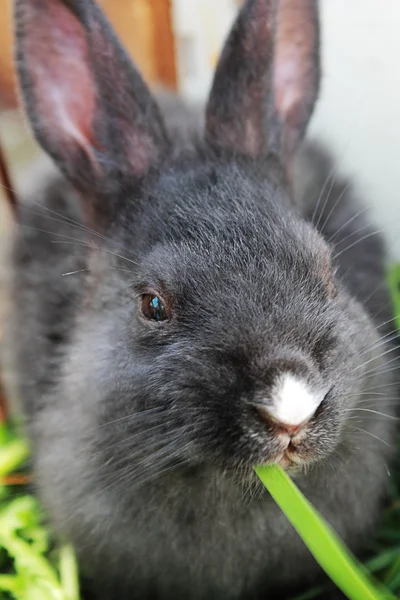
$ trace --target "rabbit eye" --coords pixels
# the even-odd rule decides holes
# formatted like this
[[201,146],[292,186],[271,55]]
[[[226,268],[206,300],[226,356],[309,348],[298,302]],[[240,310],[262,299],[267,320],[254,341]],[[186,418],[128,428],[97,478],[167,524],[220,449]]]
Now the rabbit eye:
[[143,294],[141,298],[141,310],[143,315],[146,319],[155,321],[159,322],[167,319],[166,309],[161,299],[157,295],[147,294]]

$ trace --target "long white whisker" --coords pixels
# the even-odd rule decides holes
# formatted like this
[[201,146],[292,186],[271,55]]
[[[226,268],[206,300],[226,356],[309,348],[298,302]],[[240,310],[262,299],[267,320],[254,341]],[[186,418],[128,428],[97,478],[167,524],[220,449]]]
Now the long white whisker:
[[381,229],[367,234],[358,239],[339,252],[334,255],[333,259],[335,260],[341,256],[341,255],[349,250],[358,244],[365,240],[381,233],[382,233],[383,229]]
[[380,340],[366,347],[360,352],[359,356],[362,356],[367,353],[375,350],[382,346],[387,345],[389,345],[394,339],[398,339],[399,335],[398,332],[389,332],[380,338]]
[[388,447],[390,447],[390,445],[384,440],[373,434],[369,431],[353,426],[350,427],[353,429],[359,431],[365,434],[369,435],[376,440],[381,442]]
[[332,177],[334,177],[336,171],[337,171],[338,166],[336,163],[331,169],[327,177],[326,178],[322,187],[317,201],[311,218],[311,222],[314,226],[314,221],[320,207],[320,203],[321,201],[327,185],[329,181]]
[[332,179],[331,177],[331,182],[322,207],[319,214],[317,222],[316,221],[315,226],[318,230],[322,215],[323,215],[327,205],[335,183],[336,179],[338,175],[338,164],[337,164]]
[[349,225],[357,218],[365,213],[368,209],[367,207],[356,213],[343,224],[342,225],[335,233],[335,234],[330,237],[327,241],[328,241],[328,243],[332,244],[337,236]]
[[370,229],[370,224],[366,222],[363,226],[356,230],[351,232],[336,242],[336,245],[341,244],[345,242],[349,239],[357,235],[358,235],[364,231]]
[[329,220],[338,206],[340,202],[345,195],[350,186],[350,182],[344,186],[344,187],[342,191],[339,195],[336,201],[327,216],[323,224],[320,229],[321,233],[323,233],[327,224],[328,224]]
[[382,375],[384,374],[400,368],[400,364],[390,369],[386,368],[389,365],[394,362],[399,362],[399,357],[397,356],[392,359],[386,362],[382,365],[379,365],[367,371],[361,375],[357,378],[353,379],[353,381],[360,381],[360,379],[368,379],[374,376]]
[[[354,372],[364,367],[372,362],[377,360],[388,354],[398,350],[398,348],[396,347],[392,347],[387,350],[376,356],[375,356],[354,368],[352,372]],[[399,359],[396,356],[394,360]],[[388,364],[390,363],[385,363]]]
[[380,416],[385,417],[389,419],[398,421],[399,419],[397,417],[383,413],[382,412],[371,409],[363,408],[353,408],[351,409],[346,409],[346,412],[356,412],[360,411],[364,412],[373,413]]
[[143,410],[138,411],[138,412],[123,416],[108,422],[102,424],[97,427],[101,428],[130,419],[136,419],[140,417],[146,417],[150,414],[155,413],[159,413],[166,410],[166,406],[159,406],[157,407],[153,407],[149,409]]

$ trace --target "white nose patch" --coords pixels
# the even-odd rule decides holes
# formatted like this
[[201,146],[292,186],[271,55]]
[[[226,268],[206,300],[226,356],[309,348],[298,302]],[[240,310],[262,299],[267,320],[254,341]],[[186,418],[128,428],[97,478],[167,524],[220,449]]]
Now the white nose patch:
[[271,396],[271,403],[268,407],[268,411],[274,419],[282,423],[295,426],[300,424],[307,420],[313,415],[324,398],[325,392],[314,392],[310,390],[305,382],[299,378],[289,373],[284,373],[276,381],[272,389]]

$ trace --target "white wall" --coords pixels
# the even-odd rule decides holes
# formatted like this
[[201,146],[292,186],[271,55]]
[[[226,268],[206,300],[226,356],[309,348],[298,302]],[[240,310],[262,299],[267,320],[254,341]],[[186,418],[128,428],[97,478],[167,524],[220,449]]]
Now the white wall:
[[389,239],[389,249],[395,257],[400,258],[400,0],[321,0],[322,46],[322,63],[324,73],[320,100],[310,128],[310,133],[324,137],[336,151],[340,164],[354,179],[360,191],[368,201],[379,224],[384,227]]
[[[400,259],[400,0],[320,0],[322,35],[322,60],[323,76],[320,100],[310,127],[310,134],[324,138],[336,152],[342,170],[353,177],[359,190],[371,207],[379,226],[385,227],[389,240],[389,250]],[[182,80],[182,91],[189,97],[197,100],[206,96],[217,52],[239,3],[232,0],[173,0],[178,38],[181,34],[191,52],[182,66],[189,73]]]
[[231,25],[237,14],[237,3],[233,0],[172,0],[172,15],[177,55],[177,69],[181,93],[190,100],[197,101],[204,99],[211,85],[213,73],[216,65],[222,44],[229,31]]

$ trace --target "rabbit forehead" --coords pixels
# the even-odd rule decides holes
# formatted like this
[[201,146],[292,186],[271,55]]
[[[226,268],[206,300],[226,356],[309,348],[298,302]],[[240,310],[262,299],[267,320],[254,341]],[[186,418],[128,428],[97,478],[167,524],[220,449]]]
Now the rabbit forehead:
[[148,186],[140,204],[140,212],[132,213],[124,222],[131,220],[135,231],[135,239],[144,241],[142,246],[165,242],[207,244],[209,239],[244,241],[266,239],[264,233],[272,240],[286,230],[295,238],[304,231],[305,225],[295,214],[285,185],[278,183],[274,175],[270,175],[268,164],[258,167],[227,162],[222,164],[195,162],[182,168],[167,170],[158,177],[151,187]]
[[132,258],[140,264],[138,276],[142,283],[163,282],[173,294],[193,285],[205,293],[224,288],[229,289],[232,283],[240,289],[244,286],[253,293],[260,288],[271,289],[275,283],[282,289],[282,277],[286,278],[288,285],[293,285],[301,279],[307,288],[315,286],[324,276],[325,258],[329,253],[324,241],[314,229],[297,215],[290,205],[290,200],[285,188],[254,169],[233,163],[214,164],[198,162],[183,169],[172,169],[161,174],[143,194],[139,213],[126,211],[121,222],[126,234],[124,242],[132,248]]

